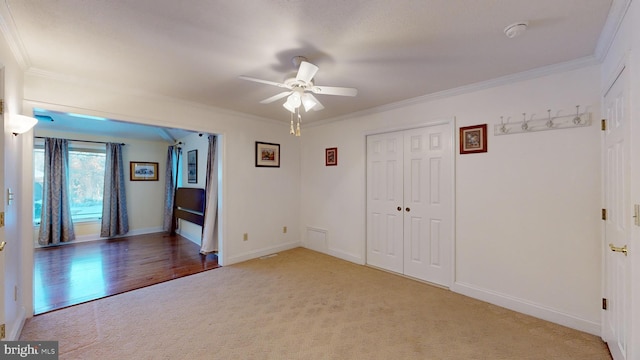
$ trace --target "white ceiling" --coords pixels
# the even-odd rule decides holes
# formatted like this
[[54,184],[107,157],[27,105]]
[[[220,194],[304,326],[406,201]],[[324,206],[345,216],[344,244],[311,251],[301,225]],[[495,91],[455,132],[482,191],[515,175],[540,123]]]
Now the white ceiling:
[[[281,88],[237,79],[241,75],[279,82],[295,71],[291,58],[300,54],[321,68],[313,81],[319,85],[354,87],[359,90],[357,97],[317,96],[326,109],[302,115],[305,122],[322,120],[546,66],[593,56],[613,0],[251,0],[138,0],[116,1],[88,0],[4,0],[11,19],[6,19],[14,39],[19,45],[26,70],[82,79],[117,88],[128,88],[288,122],[289,114],[281,105],[284,100],[265,105],[258,102],[280,92]],[[528,32],[511,40],[502,32],[506,25],[520,21],[529,21]]]

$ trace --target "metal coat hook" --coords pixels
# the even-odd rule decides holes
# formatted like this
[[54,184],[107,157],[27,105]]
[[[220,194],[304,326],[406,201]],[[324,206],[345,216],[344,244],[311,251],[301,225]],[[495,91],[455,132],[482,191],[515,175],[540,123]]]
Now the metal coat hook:
[[579,105],[577,105],[576,108],[576,115],[573,119],[573,123],[577,125],[581,124],[582,120],[582,119],[579,113]]
[[500,117],[501,121],[501,125],[500,130],[502,133],[506,133],[508,131],[504,123],[504,117],[502,116]]
[[547,109],[547,116],[537,119],[533,112],[529,117],[526,113],[522,113],[522,121],[510,123],[508,117],[505,122],[505,117],[501,115],[499,124],[494,125],[494,134],[499,135],[514,134],[528,132],[535,132],[545,130],[552,130],[576,127],[582,127],[590,125],[591,121],[591,114],[586,111],[580,114],[580,105],[577,105],[575,114],[561,115],[562,111],[558,110],[555,116],[552,113],[552,109]]
[[527,121],[526,118],[526,113],[522,113],[523,117],[523,122],[521,126],[522,130],[528,131],[529,130],[529,126]]
[[548,121],[547,119],[546,125],[548,128],[552,128],[554,125],[553,121],[551,117],[551,109],[548,109]]

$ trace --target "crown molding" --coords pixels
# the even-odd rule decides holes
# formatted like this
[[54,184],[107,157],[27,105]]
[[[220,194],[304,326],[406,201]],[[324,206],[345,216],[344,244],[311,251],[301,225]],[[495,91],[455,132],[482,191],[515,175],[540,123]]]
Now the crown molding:
[[612,0],[612,4],[604,26],[602,30],[594,53],[596,58],[601,62],[603,61],[610,49],[613,43],[627,12],[633,0]]
[[31,65],[31,62],[25,47],[19,34],[7,0],[5,0],[3,6],[0,6],[0,30],[8,44],[10,49],[13,54],[16,61],[22,70],[30,69]]
[[[196,108],[206,111],[215,113],[218,115],[245,119],[254,121],[267,122],[283,126],[288,124],[278,120],[225,109],[204,104],[175,98],[134,88],[127,88],[117,87],[97,81],[89,80],[85,78],[58,73],[32,67],[25,72],[25,76],[30,76],[48,79],[56,81],[84,87],[91,87],[114,93],[114,94],[126,97],[137,97],[160,102],[167,104],[173,104],[177,106]],[[58,105],[67,106],[62,104],[49,104],[52,105]],[[118,115],[125,116],[123,113]]]
[[388,111],[413,105],[426,103],[437,100],[470,93],[513,83],[579,69],[586,67],[600,64],[600,62],[594,55],[585,57],[566,62],[551,65],[488,80],[420,96],[363,110],[349,114],[310,123],[307,126],[326,124],[332,122],[340,121]]
[[[504,76],[493,79],[421,96],[371,108],[332,118],[307,122],[305,126],[312,127],[334,122],[380,113],[417,104],[421,104],[441,99],[483,90],[513,83],[578,69],[599,64],[601,62],[594,56],[588,56],[579,59],[547,66]],[[136,96],[168,103],[173,103],[177,105],[195,107],[225,115],[244,118],[249,120],[266,121],[278,125],[286,124],[282,121],[224,109],[203,104],[174,98],[131,88],[124,89],[78,77],[53,72],[35,68],[30,68],[24,75],[39,77],[79,85],[96,87],[125,96]]]

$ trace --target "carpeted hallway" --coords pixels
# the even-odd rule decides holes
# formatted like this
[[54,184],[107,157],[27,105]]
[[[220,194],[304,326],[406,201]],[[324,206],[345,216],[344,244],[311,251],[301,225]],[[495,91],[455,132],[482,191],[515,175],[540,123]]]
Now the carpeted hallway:
[[27,321],[20,340],[58,340],[61,359],[546,359],[610,359],[606,346],[600,338],[514,312],[415,281],[337,259],[302,248],[297,248],[266,259],[258,259],[209,271],[41,315]]

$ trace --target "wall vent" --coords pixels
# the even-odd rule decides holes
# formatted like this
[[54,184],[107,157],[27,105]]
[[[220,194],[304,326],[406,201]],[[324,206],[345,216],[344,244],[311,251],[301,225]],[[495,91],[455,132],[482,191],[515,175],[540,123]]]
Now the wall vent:
[[305,247],[309,248],[309,249],[317,251],[327,253],[327,235],[328,231],[326,230],[307,226],[305,242]]

